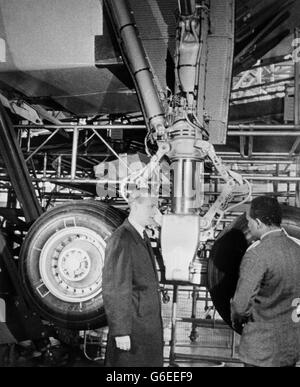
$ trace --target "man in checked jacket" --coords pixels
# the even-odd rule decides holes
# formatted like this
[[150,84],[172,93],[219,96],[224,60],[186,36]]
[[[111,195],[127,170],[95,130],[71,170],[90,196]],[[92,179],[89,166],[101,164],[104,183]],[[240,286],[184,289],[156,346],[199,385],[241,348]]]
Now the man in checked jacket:
[[231,314],[233,326],[243,326],[239,350],[240,359],[248,366],[265,367],[293,367],[299,359],[300,349],[300,319],[297,315],[299,311],[300,295],[300,247],[281,227],[282,214],[281,208],[276,199],[266,196],[261,196],[253,200],[247,213],[249,231],[257,241],[247,251],[242,260],[239,278],[235,294],[231,302]]
[[147,189],[133,190],[129,197],[130,214],[128,218],[112,235],[107,244],[103,272],[103,300],[109,328],[105,366],[110,367],[163,367],[163,328],[161,314],[161,305],[155,260],[150,241],[145,231],[146,226],[154,223],[154,218],[157,212],[157,199],[151,197]]

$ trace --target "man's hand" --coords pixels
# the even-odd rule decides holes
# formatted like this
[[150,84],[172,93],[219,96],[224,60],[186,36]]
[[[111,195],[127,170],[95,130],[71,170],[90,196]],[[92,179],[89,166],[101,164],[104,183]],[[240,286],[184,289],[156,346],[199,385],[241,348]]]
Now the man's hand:
[[249,318],[249,314],[242,315],[237,313],[235,310],[233,299],[230,300],[231,310],[231,321],[233,329],[234,329],[239,333],[241,333],[243,329],[245,324],[247,323]]
[[117,336],[119,337],[115,337],[116,343],[116,347],[120,349],[120,350],[129,351],[130,351],[131,347],[131,343],[130,336]]

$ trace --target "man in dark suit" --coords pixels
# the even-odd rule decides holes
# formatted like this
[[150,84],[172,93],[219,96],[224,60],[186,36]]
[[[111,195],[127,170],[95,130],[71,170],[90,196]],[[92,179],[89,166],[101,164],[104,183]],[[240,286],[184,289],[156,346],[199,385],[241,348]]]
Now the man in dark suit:
[[161,314],[161,306],[158,280],[155,261],[150,241],[145,231],[146,226],[154,223],[154,218],[157,211],[157,200],[149,195],[148,191],[143,189],[133,191],[129,197],[130,213],[128,218],[113,234],[107,243],[103,273],[103,299],[109,330],[105,364],[109,367],[158,367],[163,366],[163,328]]
[[297,300],[300,296],[300,246],[281,229],[281,208],[276,199],[266,196],[254,198],[247,213],[249,231],[257,241],[249,247],[242,260],[239,279],[235,293],[231,303],[232,319],[233,325],[243,327],[239,350],[240,357],[246,366],[269,367],[287,367],[294,366],[299,359],[300,349],[300,321],[294,318],[297,306]]

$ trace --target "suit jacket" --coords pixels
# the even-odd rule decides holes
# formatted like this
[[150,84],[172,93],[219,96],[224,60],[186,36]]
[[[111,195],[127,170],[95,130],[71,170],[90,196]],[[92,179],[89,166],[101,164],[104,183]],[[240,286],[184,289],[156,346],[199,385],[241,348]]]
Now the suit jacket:
[[[145,241],[127,219],[113,234],[107,243],[102,283],[103,289],[103,300],[109,328],[109,334],[106,355],[106,366],[123,367],[129,366],[134,367],[159,367],[163,365],[163,334],[159,286],[155,264],[155,260],[149,239]],[[115,345],[115,336],[131,336],[131,350],[127,352],[117,349]]]
[[300,322],[294,319],[295,309],[294,300],[300,297],[300,247],[281,230],[266,235],[261,242],[248,250],[243,258],[240,269],[240,276],[232,303],[232,319],[236,321],[246,321],[242,334],[239,350],[241,360],[253,365],[266,367],[270,366],[277,367],[292,365],[298,361],[300,350]]

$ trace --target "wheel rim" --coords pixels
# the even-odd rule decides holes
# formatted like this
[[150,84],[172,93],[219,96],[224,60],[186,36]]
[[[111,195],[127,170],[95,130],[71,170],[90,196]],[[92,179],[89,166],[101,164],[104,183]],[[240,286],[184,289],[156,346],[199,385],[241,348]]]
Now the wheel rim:
[[102,270],[104,262],[105,242],[101,236],[92,230],[84,227],[69,227],[58,231],[50,237],[42,249],[40,256],[39,269],[40,269],[41,279],[50,292],[60,300],[75,303],[88,301],[98,295],[102,290]]

